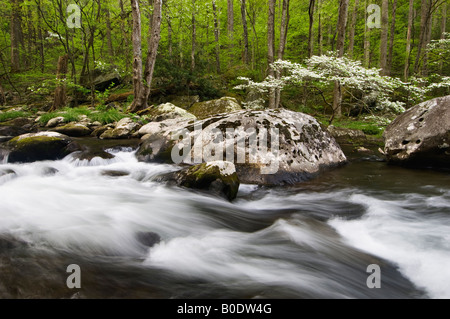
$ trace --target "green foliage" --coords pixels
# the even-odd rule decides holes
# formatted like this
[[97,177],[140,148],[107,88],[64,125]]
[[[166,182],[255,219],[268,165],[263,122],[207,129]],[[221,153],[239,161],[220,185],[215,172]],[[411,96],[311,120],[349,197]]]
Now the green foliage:
[[25,117],[27,117],[31,115],[29,112],[19,111],[10,111],[8,112],[0,113],[0,122],[4,122],[18,118]]
[[98,121],[103,124],[107,124],[112,123],[118,121],[123,118],[129,116],[115,109],[103,110],[103,111],[99,109],[95,111],[93,111],[86,107],[81,107],[77,108],[65,108],[59,111],[54,112],[50,112],[42,115],[39,120],[40,124],[44,125],[50,120],[57,117],[64,117],[64,123],[79,121],[81,116],[85,115],[92,121]]
[[109,110],[102,112],[99,111],[93,112],[88,116],[92,121],[97,121],[103,124],[107,124],[119,121],[121,119],[129,116],[115,109],[109,109]]

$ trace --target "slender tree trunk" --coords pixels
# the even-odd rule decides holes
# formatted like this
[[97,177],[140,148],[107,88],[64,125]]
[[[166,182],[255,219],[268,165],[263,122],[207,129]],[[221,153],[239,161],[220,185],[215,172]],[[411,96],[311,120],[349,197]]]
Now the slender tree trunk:
[[217,13],[217,9],[215,0],[212,0],[213,13],[214,17],[214,31],[216,46],[215,45],[216,57],[216,69],[218,74],[222,73],[221,72],[220,61],[220,50],[219,33],[219,29]]
[[[447,4],[445,1],[442,5],[442,13],[441,28],[440,32],[441,34],[441,38],[442,40],[445,39],[446,26],[447,10]],[[443,59],[440,60],[439,65],[440,74],[442,74],[443,68]]]
[[246,0],[241,0],[241,14],[243,29],[244,50],[243,58],[243,62],[248,65],[249,63],[249,47],[248,32],[247,19]]
[[386,76],[387,72],[387,48],[388,38],[389,16],[389,9],[388,0],[382,0],[381,17],[381,28],[380,51],[380,62],[381,74]]
[[162,6],[162,0],[154,0],[153,7],[152,24],[151,29],[150,44],[148,49],[146,62],[144,76],[145,83],[143,83],[141,93],[139,97],[138,102],[135,108],[130,111],[135,112],[144,109],[148,107],[148,101],[150,94],[153,77],[161,34]]
[[309,24],[308,43],[308,57],[311,57],[313,54],[314,49],[313,42],[313,34],[314,18],[315,0],[310,0],[309,3],[309,11],[308,9],[309,17]]
[[350,58],[353,58],[354,50],[354,45],[355,31],[357,19],[357,12],[359,1],[360,0],[355,0],[352,16],[352,19],[350,29],[349,39],[348,54]]
[[323,41],[322,22],[322,13],[321,0],[318,0],[318,39],[319,53],[320,57],[323,53]]
[[[268,28],[268,58],[267,56],[268,64],[268,73],[270,77],[275,77],[275,73],[273,67],[271,66],[274,62],[275,50],[275,16],[276,0],[269,0]],[[276,108],[276,94],[275,89],[271,88],[269,91],[269,108],[272,109]]]
[[191,71],[193,72],[195,69],[196,63],[195,59],[196,45],[196,19],[195,10],[196,12],[195,5],[195,0],[192,0],[192,37],[191,56]]
[[429,29],[429,21],[431,18],[431,0],[421,0],[421,15],[420,32],[418,48],[414,68],[415,75],[420,73],[421,69],[424,70],[427,68],[426,63],[426,50],[427,40],[429,32],[428,27]]
[[393,51],[395,35],[396,18],[397,4],[397,0],[394,0],[393,2],[392,15],[391,26],[389,47],[387,60],[386,75],[390,76],[391,74],[393,59]]
[[407,81],[409,77],[410,60],[411,50],[411,44],[412,34],[414,9],[414,5],[413,0],[409,0],[409,4],[408,25],[407,33],[406,48],[406,54],[404,72],[404,80]]
[[[364,39],[364,66],[367,68],[371,67],[370,66],[370,30],[367,25],[367,18],[368,18],[367,14],[367,10],[365,9],[365,20]],[[365,3],[364,8],[368,8],[367,7],[367,0],[365,0]]]
[[[278,53],[278,59],[283,61],[284,57],[285,48],[287,43],[287,36],[289,28],[290,15],[289,10],[289,0],[283,0],[282,9],[282,16],[280,28],[280,39]],[[281,95],[281,89],[277,88],[275,92],[275,107],[278,108],[280,107]],[[277,71],[275,76],[279,79],[281,76],[281,72]]]
[[113,60],[114,55],[114,51],[112,41],[111,30],[110,13],[109,9],[107,9],[105,10],[106,18],[106,34],[108,50],[108,53],[110,61],[111,63]]
[[[338,57],[343,57],[344,53],[345,38],[347,21],[349,0],[340,0],[339,12],[338,25],[338,31],[336,48],[338,53]],[[334,116],[339,117],[342,115],[342,89],[338,80],[335,83],[333,105],[333,110]]]
[[57,71],[57,78],[60,82],[61,81],[58,85],[55,90],[53,106],[52,105],[51,111],[54,111],[64,106],[66,102],[66,86],[63,82],[66,78],[66,76],[68,68],[68,56],[67,54],[63,56],[60,56],[58,60]]
[[132,81],[133,83],[134,99],[132,105],[130,106],[130,110],[134,111],[140,108],[139,102],[139,98],[141,97],[143,89],[142,57],[141,34],[141,21],[139,4],[139,0],[131,0],[132,13],[133,21],[132,36],[133,54],[133,77]]
[[44,40],[42,31],[42,27],[40,2],[39,0],[37,1],[38,11],[37,15],[38,27],[39,49],[40,63],[41,72],[44,73],[45,69],[45,65],[44,46]]
[[230,39],[231,40],[233,39],[234,29],[234,4],[233,0],[227,0],[227,28],[228,36]]
[[6,98],[3,87],[2,86],[0,82],[0,105],[5,105],[6,103]]
[[21,0],[12,0],[11,7],[12,5],[11,16],[10,32],[11,52],[11,72],[19,72],[21,67],[20,50],[20,45],[22,41],[21,37],[22,33],[21,20],[22,19],[21,14]]

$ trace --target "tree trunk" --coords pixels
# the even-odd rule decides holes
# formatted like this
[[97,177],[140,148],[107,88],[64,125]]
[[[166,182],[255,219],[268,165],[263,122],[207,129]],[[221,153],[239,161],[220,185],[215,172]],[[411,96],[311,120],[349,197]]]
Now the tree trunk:
[[[444,2],[442,5],[442,13],[441,28],[440,33],[441,31],[441,38],[442,40],[445,39],[446,26],[447,8],[447,4]],[[440,74],[442,75],[443,67],[443,59],[440,60],[439,65]]]
[[[338,53],[338,57],[343,57],[344,53],[345,36],[346,30],[348,11],[349,0],[340,0],[339,12],[338,25],[338,31],[336,48]],[[342,115],[342,89],[338,80],[335,83],[333,105],[333,110],[334,116],[339,117]]]
[[382,0],[381,17],[381,28],[380,51],[380,63],[381,73],[382,75],[386,75],[387,69],[387,51],[388,35],[389,17],[389,13],[388,8],[389,10],[388,0]]
[[390,76],[391,74],[393,58],[393,51],[395,35],[396,16],[397,6],[397,0],[393,0],[392,16],[391,25],[390,38],[389,49],[388,53],[387,62],[386,75]]
[[[364,66],[367,68],[371,67],[370,66],[370,30],[367,25],[367,18],[368,18],[367,14],[367,10],[365,9],[365,21],[364,40]],[[367,0],[365,2],[364,8],[368,8],[367,7]]]
[[323,41],[322,22],[322,15],[321,0],[318,0],[318,39],[319,53],[320,57],[323,53]]
[[[287,36],[289,28],[290,13],[289,12],[289,0],[283,0],[282,9],[282,18],[280,28],[280,39],[278,53],[278,60],[284,60],[284,54],[287,41]],[[275,91],[275,108],[279,108],[281,99],[281,91],[278,87]],[[281,77],[281,74],[278,70],[276,73],[276,77],[279,78]]]
[[2,86],[0,82],[0,105],[5,105],[6,103],[6,97]]
[[112,41],[111,32],[110,12],[109,10],[109,9],[104,10],[106,11],[106,34],[108,50],[109,59],[111,63],[113,62],[114,52]]
[[308,57],[311,57],[313,54],[313,48],[314,50],[313,43],[313,34],[314,18],[315,0],[310,0],[309,3],[309,11],[308,9],[309,17],[309,24],[308,43]]
[[234,29],[234,5],[233,0],[227,0],[227,26],[228,36],[230,39],[231,40],[233,39]]
[[219,29],[217,13],[217,9],[215,0],[212,0],[213,13],[214,17],[214,31],[216,46],[215,45],[216,57],[216,69],[218,74],[222,73],[221,72],[220,61],[220,50],[219,33]]
[[132,13],[133,21],[132,38],[133,52],[133,77],[132,81],[133,83],[134,99],[132,104],[129,109],[133,111],[140,108],[139,101],[139,97],[141,96],[143,88],[142,59],[141,34],[141,21],[139,4],[139,0],[131,0]]
[[352,19],[350,29],[349,39],[348,54],[350,58],[353,58],[354,50],[354,43],[355,31],[357,19],[357,12],[359,1],[360,0],[355,0],[352,16]]
[[428,27],[429,29],[429,21],[431,18],[431,0],[421,0],[421,14],[420,33],[418,47],[414,69],[415,74],[419,74],[420,70],[423,70],[427,68],[426,63],[426,52],[427,40],[429,32]]
[[413,0],[409,0],[409,4],[408,25],[407,33],[406,48],[406,56],[405,61],[404,76],[404,80],[408,82],[409,74],[410,63],[411,47],[412,31],[413,25],[414,5]]
[[151,28],[152,32],[150,38],[150,44],[148,50],[145,68],[144,77],[145,83],[142,84],[142,89],[138,99],[138,103],[134,106],[136,107],[130,110],[134,113],[143,109],[147,107],[151,89],[151,85],[154,71],[161,34],[162,6],[162,0],[154,0],[154,5],[152,19],[151,18],[152,24]]
[[22,0],[12,0],[11,7],[12,5],[11,18],[10,31],[11,53],[11,72],[19,72],[21,67],[20,50],[20,45],[22,42],[21,35],[22,37],[21,14],[21,4]]
[[196,63],[195,59],[196,45],[196,29],[195,4],[195,0],[192,0],[192,11],[192,37],[191,56],[191,71],[193,72],[195,69]]
[[243,58],[243,62],[248,65],[249,63],[249,47],[248,32],[247,19],[246,0],[241,0],[241,14],[243,29],[244,50]]
[[[267,56],[268,62],[268,75],[275,78],[275,73],[272,64],[274,63],[275,43],[275,14],[276,0],[269,0],[268,28],[268,58]],[[269,89],[269,108],[272,109],[276,108],[276,94],[275,89],[271,88],[273,89]]]
[[64,106],[66,102],[66,86],[64,82],[63,82],[66,78],[67,71],[68,67],[68,56],[67,54],[63,56],[60,56],[58,60],[57,71],[57,79],[59,83],[55,90],[53,106],[52,105],[51,111],[54,111]]

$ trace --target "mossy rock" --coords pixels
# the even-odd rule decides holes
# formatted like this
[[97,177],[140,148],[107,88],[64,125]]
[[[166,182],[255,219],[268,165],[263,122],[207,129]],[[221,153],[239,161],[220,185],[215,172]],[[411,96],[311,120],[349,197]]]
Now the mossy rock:
[[170,173],[159,179],[165,181],[174,182],[179,186],[204,191],[227,199],[231,201],[237,197],[240,184],[234,164],[230,162],[217,161],[217,162],[202,163],[174,173]]
[[72,152],[78,149],[77,145],[67,136],[53,132],[42,132],[40,133],[33,133],[19,136],[9,141],[7,145],[10,150],[8,162],[13,163],[19,163],[17,162],[26,163],[47,160],[57,160],[63,158]]
[[205,119],[217,114],[229,113],[242,110],[242,107],[238,103],[236,99],[231,97],[223,97],[223,98],[216,100],[209,101],[196,103],[187,110],[201,120]]
[[69,136],[76,137],[80,137],[87,136],[91,134],[91,128],[90,130],[87,126],[77,123],[69,123],[69,124],[52,129],[52,131],[53,131]]
[[170,103],[166,103],[156,106],[152,106],[138,113],[140,115],[147,115],[152,121],[156,122],[160,122],[165,120],[172,119],[182,118],[196,120],[196,116],[185,110]]

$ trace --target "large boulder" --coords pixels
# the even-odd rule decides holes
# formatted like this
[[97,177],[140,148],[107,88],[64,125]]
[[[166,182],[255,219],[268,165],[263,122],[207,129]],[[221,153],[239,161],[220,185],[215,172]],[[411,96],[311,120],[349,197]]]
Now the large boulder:
[[124,139],[131,138],[134,133],[140,128],[140,125],[132,120],[131,118],[122,118],[116,125],[114,129],[105,130],[100,136],[100,139]]
[[193,104],[200,102],[200,97],[197,95],[193,95],[195,96],[173,96],[169,98],[170,102],[171,103],[181,108],[186,110],[190,108]]
[[78,150],[79,146],[73,142],[71,138],[65,135],[55,132],[41,132],[39,133],[32,133],[19,136],[11,140],[7,144],[7,148],[9,149],[8,162],[13,163],[19,162],[24,163],[46,160],[56,160],[61,159],[72,152]]
[[194,115],[185,110],[174,105],[170,103],[166,103],[157,106],[153,106],[146,109],[144,114],[148,116],[151,121],[160,122],[169,119],[183,118],[187,119],[191,119],[195,120],[196,118]]
[[410,166],[429,167],[439,167],[450,168],[450,96],[446,96],[427,101],[416,106],[410,109],[395,119],[387,128],[384,134],[385,142],[385,152],[389,162]]
[[177,172],[169,173],[158,178],[159,181],[167,181],[182,187],[204,191],[227,199],[231,201],[236,198],[240,184],[234,164],[230,162],[218,161],[214,162],[204,163],[183,169]]
[[90,89],[92,84],[96,88],[94,89],[102,92],[117,85],[121,83],[121,77],[117,70],[113,68],[107,68],[106,70],[100,69],[96,69],[85,75],[80,78],[80,84],[85,87]]
[[51,129],[51,130],[68,136],[75,137],[82,137],[87,136],[91,134],[91,129],[84,125],[80,123],[70,123],[65,125]]
[[156,124],[151,123],[143,127],[139,133],[145,134],[142,143],[136,155],[140,161],[153,162],[196,164],[221,160],[231,161],[235,164],[240,183],[272,185],[292,184],[309,179],[325,169],[337,166],[346,162],[346,158],[340,147],[329,133],[321,128],[320,124],[312,117],[305,114],[286,110],[267,110],[265,111],[241,111],[228,114],[223,114],[197,122],[188,122],[164,121]]
[[189,108],[188,111],[193,114],[199,119],[204,119],[208,118],[217,114],[226,113],[242,110],[242,107],[238,103],[236,99],[231,97],[224,97],[217,100],[213,100],[204,102],[200,102],[196,103]]

